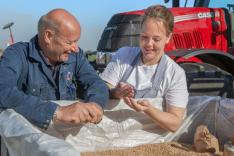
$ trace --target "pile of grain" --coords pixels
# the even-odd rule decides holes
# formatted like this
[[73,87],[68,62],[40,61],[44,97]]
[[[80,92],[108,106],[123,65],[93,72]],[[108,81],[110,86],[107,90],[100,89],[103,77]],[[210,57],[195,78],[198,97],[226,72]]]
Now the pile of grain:
[[[198,153],[194,151],[194,147],[190,145],[181,144],[176,142],[171,142],[169,143],[165,143],[153,144],[143,145],[131,148],[126,149],[114,150],[101,151],[97,152],[93,152],[81,153],[81,156],[210,156],[213,154],[209,153]],[[223,154],[221,153],[217,154],[214,155],[216,156],[220,156]]]

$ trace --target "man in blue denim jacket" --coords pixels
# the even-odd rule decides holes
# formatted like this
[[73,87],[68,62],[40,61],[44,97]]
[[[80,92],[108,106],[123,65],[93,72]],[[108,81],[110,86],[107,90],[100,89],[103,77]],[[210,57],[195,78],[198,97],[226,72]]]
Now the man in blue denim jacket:
[[[107,87],[87,61],[82,51],[77,45],[81,32],[80,24],[75,17],[65,10],[61,9],[55,9],[41,17],[38,23],[38,35],[32,38],[29,43],[17,43],[9,47],[5,50],[0,63],[0,108],[5,109],[9,108],[13,109],[25,117],[32,123],[42,128],[47,129],[51,120],[56,121],[78,124],[84,122],[97,123],[102,119],[103,111],[102,109],[107,102],[109,96]],[[51,100],[75,100],[77,97],[77,93],[83,91],[84,102],[77,102],[67,106],[59,106]]]

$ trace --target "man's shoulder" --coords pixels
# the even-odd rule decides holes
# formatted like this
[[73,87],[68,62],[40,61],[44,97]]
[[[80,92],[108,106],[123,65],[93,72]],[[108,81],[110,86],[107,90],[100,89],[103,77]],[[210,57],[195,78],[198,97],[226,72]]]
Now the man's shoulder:
[[82,58],[83,59],[87,59],[85,57],[85,55],[82,49],[80,48],[79,47],[79,51],[76,52],[72,52],[69,56],[69,58],[67,62],[65,63],[72,64],[77,63],[81,63]]
[[73,52],[69,55],[73,58],[80,57],[80,56],[84,56],[84,52],[83,49],[79,48],[79,50],[75,52]]
[[29,42],[19,42],[15,43],[7,47],[7,49],[24,49],[28,47],[29,46]]
[[28,42],[19,42],[17,43],[16,43],[12,45],[7,47],[4,51],[3,56],[5,56],[12,55],[16,57],[22,55],[27,52],[29,44]]

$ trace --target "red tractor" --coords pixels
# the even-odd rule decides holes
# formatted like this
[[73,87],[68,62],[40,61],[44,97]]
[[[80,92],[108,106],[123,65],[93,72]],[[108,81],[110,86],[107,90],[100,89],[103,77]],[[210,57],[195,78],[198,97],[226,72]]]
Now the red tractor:
[[[174,16],[174,24],[175,22],[173,36],[169,43],[165,48],[166,54],[172,58],[183,67],[186,72],[188,87],[190,95],[216,95],[230,98],[234,97],[233,89],[234,61],[234,4],[228,4],[229,10],[224,8],[209,8],[208,6],[210,2],[209,0],[195,0],[193,7],[179,7],[179,0],[174,0],[171,10]],[[142,17],[144,10],[143,10],[120,13],[113,15],[104,30],[98,45],[96,55],[96,61],[93,66],[98,70],[102,71],[116,50],[121,47],[126,46],[139,46],[139,39]]]

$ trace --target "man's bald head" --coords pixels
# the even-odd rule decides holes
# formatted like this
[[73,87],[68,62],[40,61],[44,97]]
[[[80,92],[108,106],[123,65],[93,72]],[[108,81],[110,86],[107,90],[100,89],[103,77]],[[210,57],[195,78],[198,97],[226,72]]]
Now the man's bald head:
[[40,18],[38,25],[38,43],[40,47],[40,48],[45,56],[51,64],[56,64],[59,62],[66,62],[68,59],[70,54],[74,52],[78,52],[79,50],[78,45],[78,41],[80,37],[81,31],[80,25],[77,19],[71,14],[67,11],[63,9],[54,9],[45,15]]
[[38,23],[38,35],[41,36],[46,29],[49,29],[55,32],[56,33],[60,33],[61,30],[69,28],[74,29],[79,29],[80,32],[80,25],[78,21],[72,14],[67,11],[63,9],[55,9],[53,10],[52,10],[45,15],[43,15],[40,19]]

